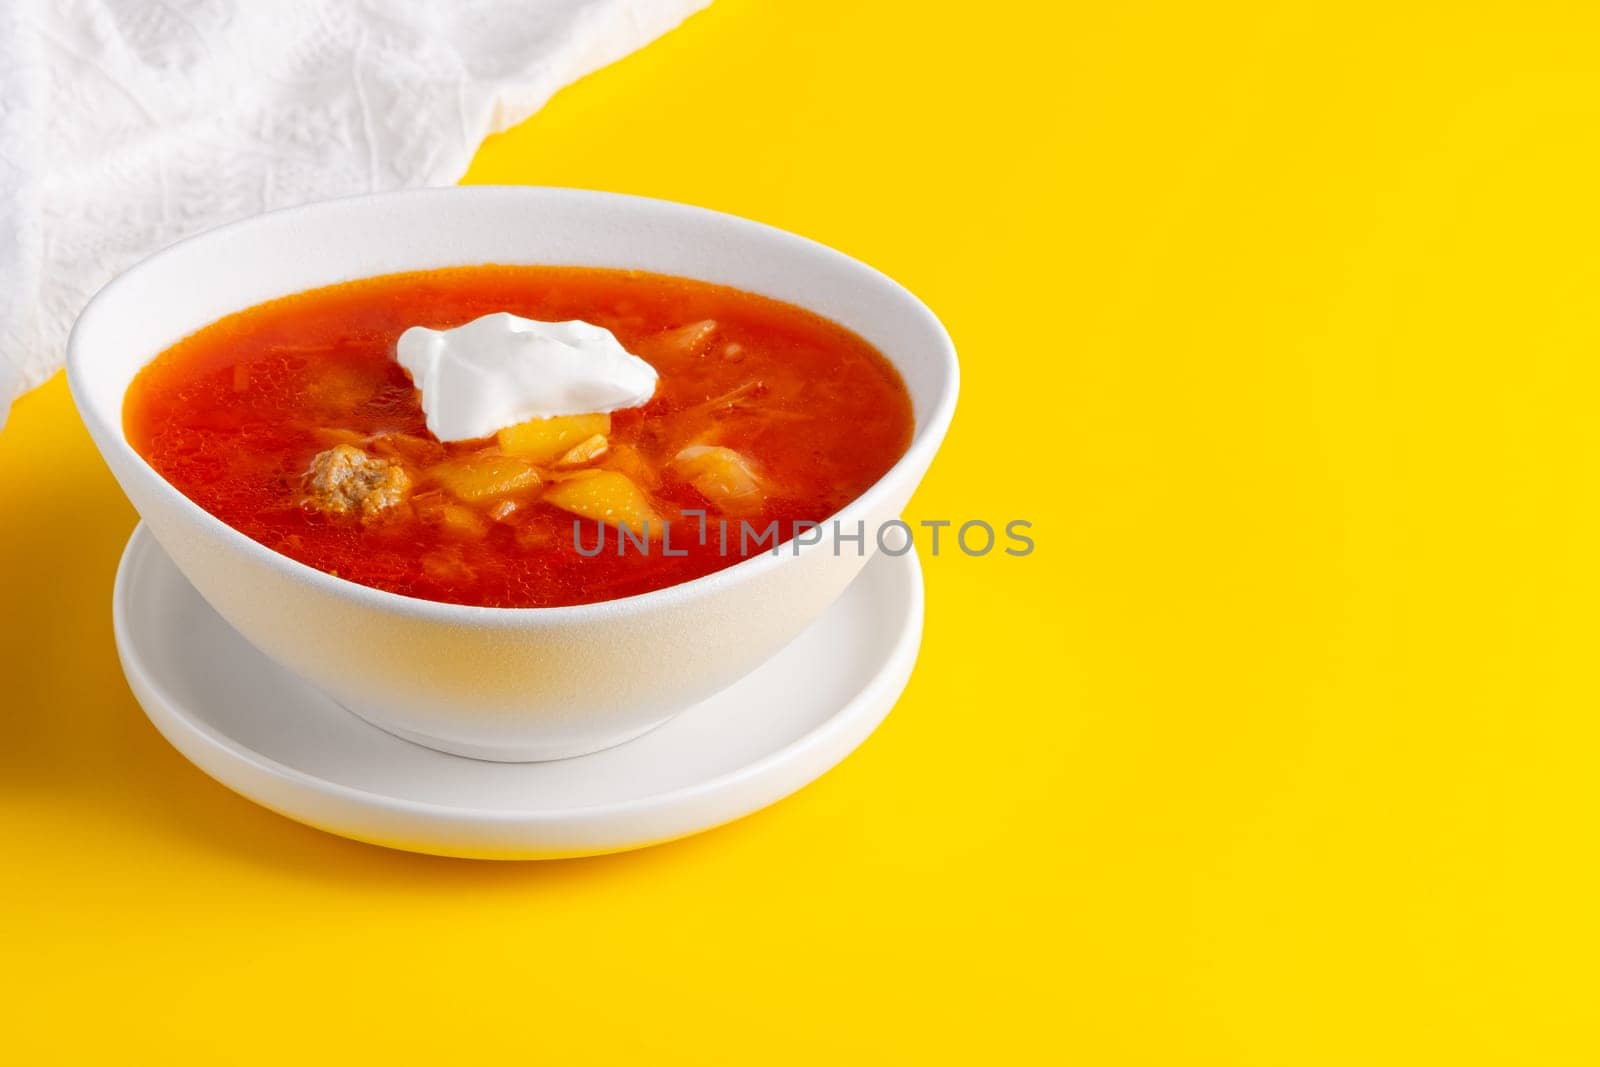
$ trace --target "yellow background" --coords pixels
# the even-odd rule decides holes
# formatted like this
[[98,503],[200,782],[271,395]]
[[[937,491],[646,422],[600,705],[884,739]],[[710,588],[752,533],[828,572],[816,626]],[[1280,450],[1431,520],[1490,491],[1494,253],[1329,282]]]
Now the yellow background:
[[1597,656],[1600,339],[1600,38],[1585,5],[1116,3],[1006,5],[722,0],[677,33],[560,95],[543,114],[483,147],[469,179],[598,187],[668,197],[748,215],[828,242],[897,276],[946,319],[964,359],[964,394],[950,438],[908,517],[1034,521],[1033,557],[927,560],[928,628],[918,672],[888,723],[840,768],[793,798],[729,827],[666,847],[589,861],[497,866],[392,853],[305,829],[237,798],[184,763],[145,723],[118,674],[109,627],[110,577],[134,516],[91,449],[59,378],[18,404],[0,440],[0,641],[4,718],[0,742],[0,1059],[117,1061],[140,1052],[202,1062],[465,1062],[472,1056],[567,1063],[1579,1064],[1597,1062]]

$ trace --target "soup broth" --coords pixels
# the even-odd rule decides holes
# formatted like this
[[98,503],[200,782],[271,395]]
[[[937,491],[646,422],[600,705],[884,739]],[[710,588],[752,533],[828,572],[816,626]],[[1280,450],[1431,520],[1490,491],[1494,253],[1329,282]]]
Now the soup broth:
[[[740,562],[744,526],[759,534],[775,522],[786,540],[799,523],[821,523],[881,477],[906,452],[913,428],[910,399],[894,367],[861,337],[804,309],[728,287],[641,272],[559,267],[479,266],[391,275],[336,285],[265,303],[222,319],[166,350],[138,374],[125,397],[124,424],[129,442],[162,476],[206,511],[263,545],[332,575],[399,594],[455,603],[502,607],[559,606],[656,591]],[[654,397],[643,406],[601,415],[530,421],[477,441],[440,442],[429,432],[412,380],[394,359],[396,339],[410,325],[447,330],[498,310],[545,322],[581,319],[607,328],[660,375]],[[637,535],[623,543],[621,524]]]

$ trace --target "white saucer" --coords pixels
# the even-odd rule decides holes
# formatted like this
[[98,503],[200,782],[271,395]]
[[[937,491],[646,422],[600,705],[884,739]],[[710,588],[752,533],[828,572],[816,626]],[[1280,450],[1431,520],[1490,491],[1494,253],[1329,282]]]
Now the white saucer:
[[878,726],[905,687],[920,644],[923,616],[922,578],[915,554],[875,557],[836,603],[809,629],[750,676],[643,737],[607,751],[561,761],[530,764],[491,763],[440,753],[394,737],[364,722],[259,653],[207,606],[141,524],[127,544],[116,580],[113,609],[116,643],[131,689],[158,730],[189,760],[227,787],[283,815],[346,837],[413,851],[481,858],[544,858],[621,851],[699,832],[747,815],[803,787],[842,760]]

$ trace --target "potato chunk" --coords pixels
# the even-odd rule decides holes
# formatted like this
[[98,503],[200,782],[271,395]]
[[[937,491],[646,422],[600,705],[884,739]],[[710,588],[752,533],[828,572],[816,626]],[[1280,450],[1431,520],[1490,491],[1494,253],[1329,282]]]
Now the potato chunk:
[[457,498],[469,502],[478,502],[538,487],[540,480],[538,472],[527,462],[517,457],[494,455],[481,455],[458,458],[437,465],[428,472],[432,479]]
[[402,502],[410,486],[410,479],[402,467],[387,460],[375,457],[349,444],[339,444],[314,456],[305,480],[307,504],[329,515],[358,517],[364,522],[379,518]]
[[431,526],[435,526],[456,537],[473,538],[482,536],[488,529],[486,520],[471,508],[445,500],[439,492],[435,491],[420,496],[414,501],[415,511],[419,520]]
[[625,475],[611,470],[593,470],[566,478],[550,487],[541,499],[562,509],[585,518],[627,527],[635,532],[643,532],[648,527],[653,536],[660,534],[661,524],[646,494]]
[[496,434],[499,446],[505,453],[517,456],[535,464],[549,463],[586,439],[596,435],[608,435],[611,430],[611,418],[608,413],[529,420],[501,430]]
[[736,515],[750,514],[760,509],[765,499],[764,489],[748,458],[735,450],[720,446],[695,445],[682,449],[674,458],[674,468],[697,490],[724,513]]

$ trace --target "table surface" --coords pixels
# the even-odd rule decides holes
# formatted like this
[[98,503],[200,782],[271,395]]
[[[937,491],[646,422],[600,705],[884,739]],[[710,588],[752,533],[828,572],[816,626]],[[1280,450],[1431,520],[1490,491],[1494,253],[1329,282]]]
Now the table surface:
[[144,720],[119,675],[108,617],[113,566],[136,518],[91,448],[58,378],[17,404],[0,440],[0,654],[7,685],[0,756],[0,1059],[116,1062],[157,1050],[171,1062],[449,1062],[493,1055],[566,1063],[711,1063],[1462,1064],[1595,1063],[1597,777],[1597,347],[1600,268],[1600,63],[1581,5],[1520,4],[1493,18],[1461,4],[1042,4],[992,10],[967,5],[723,0],[665,40],[562,93],[540,116],[483,146],[467,180],[587,186],[679,199],[754,217],[828,242],[897,276],[945,318],[963,355],[964,395],[953,429],[908,518],[1034,522],[1033,556],[927,559],[927,634],[916,676],[884,727],[838,769],[792,798],[723,829],[661,848],[585,861],[494,865],[387,852],[302,827],[236,797],[182,761]]

